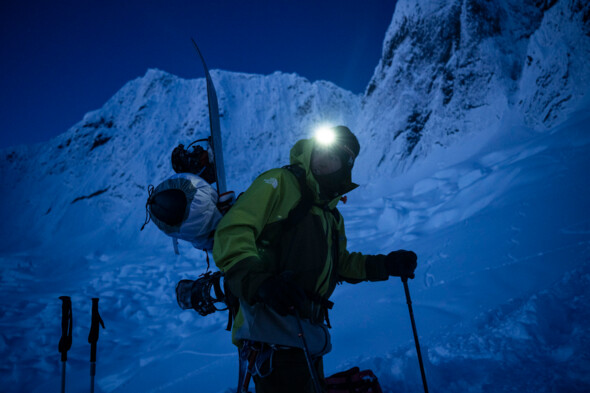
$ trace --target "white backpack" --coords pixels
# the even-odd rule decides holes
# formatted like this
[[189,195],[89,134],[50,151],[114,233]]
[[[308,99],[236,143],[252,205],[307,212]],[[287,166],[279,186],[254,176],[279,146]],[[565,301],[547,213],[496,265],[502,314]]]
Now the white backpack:
[[[175,250],[178,254],[177,240],[181,239],[192,243],[195,248],[207,251],[212,250],[214,230],[222,217],[222,213],[218,209],[219,198],[215,189],[207,182],[200,177],[190,173],[178,173],[165,180],[156,187],[150,186],[148,200],[146,204],[146,210],[149,215],[144,226],[151,220],[155,223],[160,230],[174,239]],[[229,197],[233,199],[233,194]]]

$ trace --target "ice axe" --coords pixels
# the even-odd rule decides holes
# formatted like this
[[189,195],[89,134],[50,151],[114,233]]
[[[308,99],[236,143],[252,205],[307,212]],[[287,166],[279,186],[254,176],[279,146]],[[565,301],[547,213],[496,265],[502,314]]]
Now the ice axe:
[[423,362],[421,354],[420,346],[415,322],[412,305],[408,284],[408,277],[402,276],[401,278],[404,288],[410,316],[413,332],[415,344],[417,352],[423,384],[425,393],[428,393],[428,389],[426,379]]

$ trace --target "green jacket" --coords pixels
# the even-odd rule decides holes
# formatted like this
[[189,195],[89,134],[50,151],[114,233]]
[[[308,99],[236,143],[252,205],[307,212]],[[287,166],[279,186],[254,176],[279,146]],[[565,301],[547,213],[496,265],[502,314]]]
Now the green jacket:
[[[256,293],[261,283],[271,277],[286,271],[292,272],[294,281],[308,294],[312,293],[326,299],[332,294],[337,283],[342,280],[353,282],[386,280],[388,276],[383,263],[383,256],[367,256],[360,253],[347,252],[344,222],[336,208],[341,196],[328,200],[321,200],[318,184],[310,170],[310,160],[314,142],[312,138],[298,141],[291,151],[290,160],[292,165],[298,165],[305,170],[307,184],[314,199],[312,208],[294,227],[286,229],[284,225],[290,211],[298,205],[302,195],[297,178],[287,169],[273,169],[260,175],[223,218],[216,229],[213,252],[215,263],[224,274],[228,285],[233,294],[250,304],[256,302]],[[318,302],[310,300],[300,315],[317,323],[324,319]],[[346,193],[358,186],[347,179]],[[239,313],[235,325],[240,323]]]

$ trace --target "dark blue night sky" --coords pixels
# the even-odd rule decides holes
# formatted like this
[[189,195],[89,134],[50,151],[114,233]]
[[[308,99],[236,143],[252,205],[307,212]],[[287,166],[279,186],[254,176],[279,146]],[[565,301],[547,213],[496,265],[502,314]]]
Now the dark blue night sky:
[[157,68],[184,78],[203,77],[190,40],[191,35],[198,41],[210,68],[249,73],[295,72],[311,80],[325,79],[355,93],[363,92],[380,58],[383,39],[396,5],[394,0],[350,1],[260,1],[252,2],[233,0],[207,1],[26,1],[4,0],[0,6],[0,55],[1,59],[0,147],[41,142],[65,131],[82,118],[85,113],[98,108],[129,80],[144,75],[148,68]]

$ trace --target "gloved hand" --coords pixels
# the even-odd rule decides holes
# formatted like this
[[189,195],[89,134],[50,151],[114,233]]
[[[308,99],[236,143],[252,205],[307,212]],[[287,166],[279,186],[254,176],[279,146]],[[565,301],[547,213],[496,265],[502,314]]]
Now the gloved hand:
[[390,252],[385,258],[385,264],[387,271],[389,275],[394,276],[405,277],[413,279],[415,277],[414,272],[417,266],[417,255],[411,251],[401,250]]
[[283,316],[290,314],[296,309],[300,310],[303,306],[306,296],[302,288],[295,284],[289,274],[283,274],[269,278],[263,282],[258,289],[257,296],[259,300],[272,308],[278,313]]

